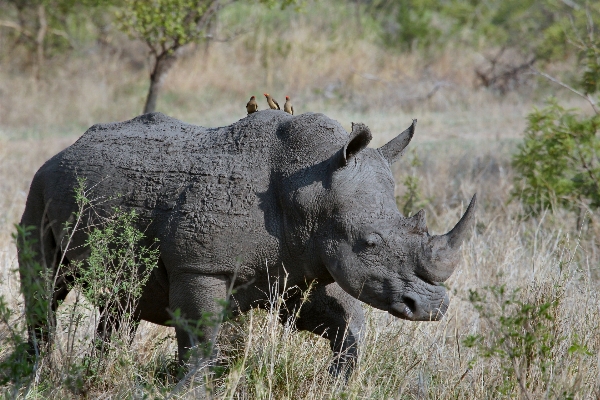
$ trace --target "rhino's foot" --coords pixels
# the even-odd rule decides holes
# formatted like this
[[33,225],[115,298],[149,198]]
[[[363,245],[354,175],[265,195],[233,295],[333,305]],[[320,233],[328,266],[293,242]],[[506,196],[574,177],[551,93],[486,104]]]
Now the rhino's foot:
[[328,370],[330,375],[336,378],[340,377],[344,379],[347,383],[353,372],[357,362],[357,356],[350,356],[342,357],[344,356],[338,357],[333,361]]

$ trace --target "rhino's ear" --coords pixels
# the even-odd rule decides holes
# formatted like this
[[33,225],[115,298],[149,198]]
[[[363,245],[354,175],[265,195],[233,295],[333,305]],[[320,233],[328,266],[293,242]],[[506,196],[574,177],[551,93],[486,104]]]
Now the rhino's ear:
[[402,155],[404,150],[410,142],[414,134],[417,122],[414,118],[410,127],[389,142],[384,145],[378,149],[379,151],[386,160],[391,165],[400,159]]
[[372,135],[369,128],[365,125],[361,123],[352,123],[352,130],[349,141],[342,150],[342,157],[343,155],[342,165],[345,165],[362,150],[367,147],[372,139]]

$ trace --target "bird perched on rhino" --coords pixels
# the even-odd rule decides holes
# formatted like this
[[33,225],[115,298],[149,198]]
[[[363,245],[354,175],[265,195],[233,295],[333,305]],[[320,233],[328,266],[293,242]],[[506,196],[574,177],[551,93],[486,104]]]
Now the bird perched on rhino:
[[292,104],[289,96],[286,96],[286,101],[284,105],[284,111],[292,115],[294,114],[294,112]]
[[258,105],[254,95],[250,99],[246,106],[247,111],[248,115],[258,111]]
[[271,97],[268,93],[264,93],[265,98],[266,97],[270,109],[282,110],[281,109],[279,105],[276,100]]

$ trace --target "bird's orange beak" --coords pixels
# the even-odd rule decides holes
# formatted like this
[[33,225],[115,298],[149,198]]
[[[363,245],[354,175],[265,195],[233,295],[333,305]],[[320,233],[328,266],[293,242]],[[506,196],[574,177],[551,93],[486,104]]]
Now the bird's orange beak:
[[269,95],[266,93],[264,93],[264,96],[267,97]]

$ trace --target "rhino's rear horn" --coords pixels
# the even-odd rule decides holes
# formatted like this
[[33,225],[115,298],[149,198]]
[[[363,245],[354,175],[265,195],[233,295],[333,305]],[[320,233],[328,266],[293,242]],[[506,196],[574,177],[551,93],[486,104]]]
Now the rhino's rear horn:
[[350,139],[343,149],[342,153],[344,158],[343,163],[344,165],[358,153],[365,148],[366,148],[372,139],[372,135],[370,129],[365,125],[361,123],[352,123],[352,131],[350,135]]
[[422,233],[427,232],[427,228],[425,215],[425,211],[422,209],[417,212],[417,213],[410,217],[406,219],[405,223],[411,228],[413,232],[418,233]]
[[467,209],[460,220],[455,226],[452,230],[445,235],[447,239],[448,246],[453,249],[460,247],[467,234],[472,227],[473,223],[475,219],[475,212],[477,201],[476,194],[474,194]]
[[382,155],[387,161],[391,165],[400,159],[402,155],[404,150],[410,142],[414,134],[417,122],[417,119],[413,119],[413,121],[410,127],[393,139],[378,149]]

